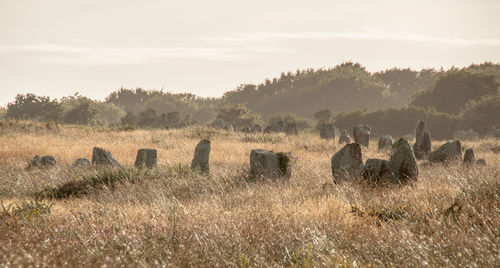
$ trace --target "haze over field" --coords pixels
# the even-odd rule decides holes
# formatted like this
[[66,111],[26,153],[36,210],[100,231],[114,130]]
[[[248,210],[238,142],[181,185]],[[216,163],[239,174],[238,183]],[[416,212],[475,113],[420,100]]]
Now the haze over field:
[[462,66],[485,61],[500,62],[500,21],[500,2],[492,0],[478,1],[415,1],[411,3],[398,1],[246,1],[219,0],[215,1],[71,1],[65,0],[35,1],[1,0],[0,8],[0,106],[12,101],[16,94],[29,92],[56,97],[71,95],[77,91],[89,97],[101,99],[120,87],[158,89],[176,92],[190,92],[203,96],[220,96],[226,91],[234,89],[241,83],[261,83],[266,77],[278,76],[282,71],[333,66],[344,61],[360,62],[371,71],[395,67],[409,67],[413,68]]

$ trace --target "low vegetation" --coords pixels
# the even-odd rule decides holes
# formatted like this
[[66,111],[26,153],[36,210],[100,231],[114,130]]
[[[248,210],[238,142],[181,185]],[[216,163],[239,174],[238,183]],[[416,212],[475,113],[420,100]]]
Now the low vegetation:
[[[63,126],[51,127],[35,122],[12,122],[2,125],[0,136],[0,259],[1,266],[161,266],[295,266],[419,266],[500,267],[500,155],[489,149],[498,145],[498,140],[488,139],[461,142],[464,147],[474,149],[476,157],[486,159],[487,166],[464,166],[460,163],[435,164],[419,161],[419,178],[415,183],[387,186],[377,186],[360,179],[333,185],[330,164],[330,157],[342,147],[335,142],[323,140],[314,132],[303,132],[298,137],[281,134],[254,134],[232,133],[195,126],[169,130],[118,130]],[[250,150],[259,148],[279,152],[292,152],[292,177],[288,180],[248,180]],[[72,169],[71,164],[79,157],[91,158],[93,146],[105,147],[123,165],[125,169]],[[193,172],[188,168],[197,142],[207,136],[211,138],[210,175]],[[158,150],[158,168],[139,171],[132,166],[139,148],[154,148]],[[33,155],[53,155],[57,160],[57,166],[49,169],[24,169]],[[388,158],[388,151],[378,151],[376,142],[372,141],[369,148],[363,148],[363,158]],[[445,141],[434,141],[434,150]]]

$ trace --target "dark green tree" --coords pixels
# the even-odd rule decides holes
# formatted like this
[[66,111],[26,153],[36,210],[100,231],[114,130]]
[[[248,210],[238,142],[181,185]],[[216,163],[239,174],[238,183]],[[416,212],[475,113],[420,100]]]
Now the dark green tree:
[[124,127],[135,128],[137,124],[137,116],[132,112],[127,112],[125,116],[121,118],[120,123],[122,127]]
[[231,123],[235,129],[241,129],[245,127],[249,127],[259,122],[260,119],[258,114],[253,113],[246,108],[245,106],[240,104],[241,105],[234,105],[226,106],[220,109],[217,115],[217,119],[222,119],[227,122]]
[[458,114],[460,111],[469,101],[478,100],[485,96],[494,95],[498,95],[499,84],[493,75],[487,75],[476,71],[472,71],[465,69],[460,70],[454,69],[449,71],[440,78],[437,81],[433,88],[419,93],[414,96],[411,104],[415,106],[424,107],[432,107],[437,111],[452,114]]
[[63,114],[63,109],[56,99],[52,100],[48,97],[41,96],[37,96],[31,93],[25,94],[27,95],[19,94],[17,95],[14,102],[7,105],[7,111],[6,115],[8,118],[21,119],[34,120],[59,122]]
[[97,117],[100,111],[89,101],[81,104],[67,112],[64,116],[63,122],[71,124],[87,125],[94,124],[97,122]]
[[138,121],[138,125],[142,127],[148,127],[155,128],[159,127],[159,117],[156,110],[151,108],[149,108],[140,113]]

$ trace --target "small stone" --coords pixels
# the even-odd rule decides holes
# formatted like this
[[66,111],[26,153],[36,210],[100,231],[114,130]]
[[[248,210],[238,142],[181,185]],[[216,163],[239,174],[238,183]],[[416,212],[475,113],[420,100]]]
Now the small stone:
[[286,125],[285,132],[287,136],[294,135],[298,135],[298,130],[295,122],[291,122],[293,123],[289,123]]
[[146,168],[150,169],[157,166],[157,150],[155,149],[140,149],[137,154],[135,163],[135,167],[138,169]]
[[262,131],[262,127],[258,124],[254,124],[251,129],[253,133],[261,133]]
[[42,157],[37,155],[31,160],[27,167],[27,169],[36,168],[47,168],[54,167],[56,164],[56,159],[52,156],[49,155],[45,156]]
[[378,182],[384,181],[388,180],[390,174],[389,169],[389,161],[380,159],[367,159],[365,164],[363,168],[362,175],[366,180]]
[[477,165],[485,166],[486,164],[486,163],[485,159],[478,159],[476,162]]
[[391,136],[389,135],[384,135],[380,137],[378,143],[378,149],[381,150],[388,150],[392,148],[393,140]]
[[466,164],[473,164],[475,161],[475,156],[474,152],[472,148],[470,148],[465,151],[464,156],[463,163]]
[[77,168],[87,168],[91,166],[91,161],[85,158],[79,158],[77,159],[76,159],[72,166],[72,167]]
[[350,142],[350,137],[347,132],[348,131],[344,129],[342,132],[342,133],[339,138],[338,143],[338,144],[342,144],[344,143],[349,144]]
[[194,170],[199,170],[201,173],[208,174],[210,169],[209,166],[209,161],[211,148],[211,144],[210,140],[206,139],[204,139],[199,142],[195,148],[194,158],[193,159],[191,165],[191,169]]
[[355,143],[357,143],[366,147],[370,146],[369,145],[369,143],[371,128],[367,125],[356,125],[354,128],[353,134]]
[[333,125],[331,124],[322,124],[320,128],[320,137],[323,139],[330,140],[335,139],[335,130]]

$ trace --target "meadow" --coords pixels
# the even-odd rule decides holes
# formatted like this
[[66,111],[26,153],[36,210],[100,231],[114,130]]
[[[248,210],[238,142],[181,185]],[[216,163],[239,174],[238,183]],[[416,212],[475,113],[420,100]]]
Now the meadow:
[[[500,155],[489,149],[500,144],[499,140],[489,139],[462,142],[463,148],[473,148],[477,158],[485,158],[487,166],[464,166],[460,163],[435,164],[419,161],[419,181],[403,185],[375,185],[358,178],[339,184],[333,184],[330,165],[331,156],[343,147],[335,141],[321,140],[317,133],[309,132],[291,137],[280,134],[242,134],[197,127],[175,130],[115,130],[86,127],[48,125],[29,122],[8,123],[3,121],[0,130],[0,266],[192,266],[215,267],[309,266],[328,267],[409,266],[500,267]],[[292,177],[288,180],[251,180],[248,175],[250,150],[259,148],[293,153]],[[91,159],[93,146],[105,148],[123,165],[124,169],[72,169],[72,162],[81,157]],[[204,176],[189,169],[196,144],[203,138],[211,139],[210,176]],[[107,182],[88,186],[77,196],[51,198],[39,195],[47,189],[56,189],[66,183],[80,181]],[[139,148],[153,148],[158,150],[158,167],[151,170],[138,170],[132,167]],[[27,164],[36,155],[53,155],[57,160],[57,166],[49,169],[26,169]],[[377,150],[376,140],[371,140],[369,148],[363,148],[363,160],[370,158],[389,158],[390,152]],[[446,141],[432,141],[434,149]]]

